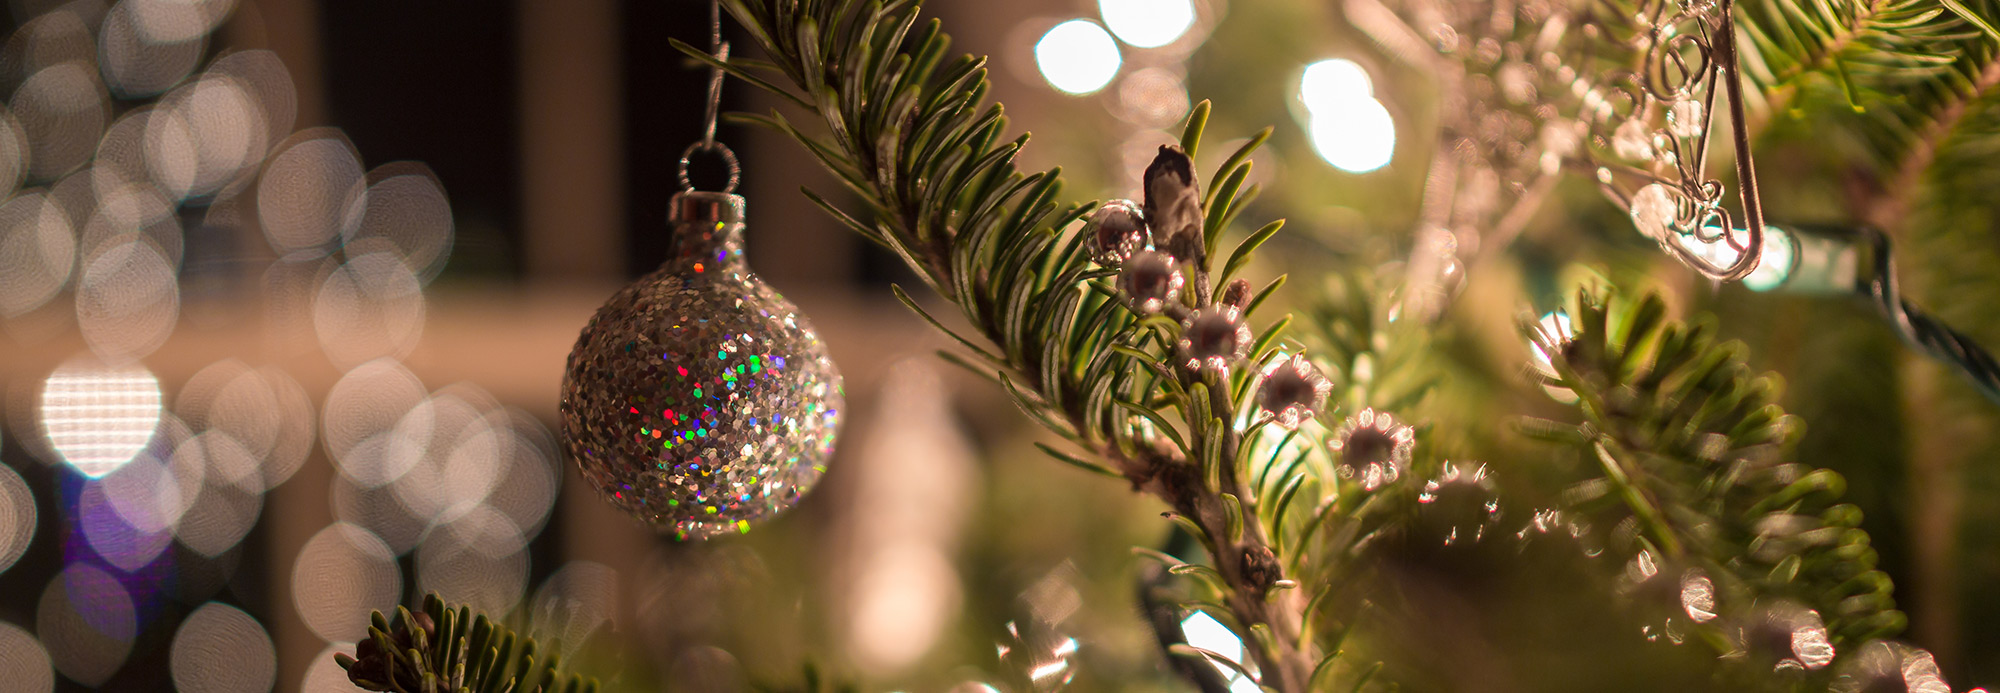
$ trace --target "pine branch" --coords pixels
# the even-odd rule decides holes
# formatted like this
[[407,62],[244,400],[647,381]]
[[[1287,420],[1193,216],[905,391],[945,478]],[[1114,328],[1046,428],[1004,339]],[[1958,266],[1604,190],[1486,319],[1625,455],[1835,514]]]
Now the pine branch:
[[2000,52],[1987,51],[1986,55],[1968,54],[1961,69],[1971,72],[1955,72],[1959,79],[1953,80],[1952,87],[1935,100],[1930,113],[1903,155],[1894,175],[1870,209],[1871,221],[1884,228],[1894,228],[1901,225],[1908,214],[1910,204],[1920,184],[1938,158],[1940,148],[1961,132],[1960,125],[1982,107],[1980,102],[1997,95],[1995,89],[2000,86]]
[[[933,290],[957,306],[987,345],[959,338],[979,359],[968,365],[998,381],[1030,418],[1105,460],[1105,466],[1162,501],[1207,550],[1226,589],[1222,597],[1266,686],[1284,691],[1304,691],[1313,664],[1301,639],[1301,599],[1289,589],[1266,527],[1257,496],[1248,483],[1238,422],[1247,406],[1247,390],[1226,375],[1183,367],[1170,356],[1180,328],[1178,320],[1135,313],[1101,283],[1113,273],[1090,262],[1085,235],[1075,226],[1095,205],[1060,203],[1060,170],[1023,174],[1012,163],[1027,138],[1003,139],[1007,123],[1000,105],[983,106],[988,86],[982,57],[944,58],[949,42],[935,19],[918,29],[915,3],[844,0],[726,0],[723,5],[752,35],[796,90],[756,81],[813,111],[825,125],[826,136],[810,136],[777,113],[761,121],[800,141],[861,201],[861,213],[841,211],[814,194],[813,199],[849,228],[897,253]],[[1199,308],[1216,296],[1207,259],[1232,214],[1253,191],[1239,188],[1255,139],[1212,178],[1192,244],[1174,252],[1192,265],[1184,303]],[[1190,160],[1200,142],[1207,106],[1197,107],[1176,156]],[[1224,274],[1237,268],[1266,233],[1234,252]],[[1063,454],[1064,461],[1091,468],[1095,463]],[[701,52],[675,41],[676,48],[702,59]]]
[[1922,79],[1936,72],[1947,54],[1938,52],[1943,45],[1964,34],[1964,22],[1931,0],[1805,0],[1738,0],[1738,25],[1751,49],[1741,54],[1746,75],[1765,92],[1768,113],[1782,112],[1809,77],[1826,78],[1839,86],[1850,106],[1864,107],[1860,90]]
[[[1575,425],[1531,418],[1518,427],[1532,437],[1575,447],[1584,461],[1564,496],[1566,512],[1586,520],[1624,563],[1637,592],[1654,595],[1693,638],[1709,643],[1722,655],[1769,669],[1769,662],[1790,658],[1811,670],[1826,666],[1835,653],[1859,651],[1864,643],[1901,631],[1906,619],[1894,607],[1889,578],[1875,568],[1876,559],[1858,509],[1838,502],[1846,484],[1838,474],[1797,463],[1791,455],[1803,427],[1777,407],[1777,378],[1751,374],[1738,343],[1716,344],[1710,326],[1669,323],[1657,295],[1623,301],[1601,291],[1581,291],[1574,314],[1577,335],[1548,335],[1530,323],[1522,328],[1550,362],[1549,384],[1574,392],[1583,419]],[[1822,623],[1829,649],[1821,660],[1789,639],[1780,648],[1757,637],[1775,618],[1799,628],[1808,621]],[[1693,593],[1713,598],[1689,600],[1693,575],[1707,582]],[[1773,604],[1794,604],[1809,610],[1775,614]]]
[[560,657],[550,648],[538,651],[538,643],[482,613],[475,615],[467,605],[447,606],[436,593],[426,594],[422,610],[414,614],[399,605],[393,623],[379,611],[370,612],[369,638],[358,644],[356,655],[335,654],[336,663],[346,671],[351,682],[364,690],[408,693],[594,693],[600,687],[596,680],[562,672]]

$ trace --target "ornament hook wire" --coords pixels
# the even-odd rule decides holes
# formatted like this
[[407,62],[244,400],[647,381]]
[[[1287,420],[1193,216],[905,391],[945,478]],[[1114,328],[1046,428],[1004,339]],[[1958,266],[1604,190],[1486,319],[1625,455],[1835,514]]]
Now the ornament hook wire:
[[[1716,281],[1738,281],[1750,275],[1761,263],[1765,228],[1743,101],[1741,71],[1733,19],[1733,0],[1722,0],[1699,8],[1683,4],[1679,15],[1667,15],[1668,3],[1662,2],[1655,14],[1655,28],[1650,34],[1646,71],[1642,73],[1642,85],[1653,99],[1664,102],[1693,98],[1696,85],[1701,86],[1702,121],[1691,167],[1680,155],[1678,143],[1673,144],[1679,176],[1677,226],[1691,221],[1682,232],[1704,246],[1722,242],[1737,254],[1728,265],[1719,265],[1677,242],[1662,242],[1662,246],[1684,263]],[[1707,176],[1708,156],[1719,94],[1728,107],[1738,189],[1743,208],[1744,240],[1735,236],[1730,214],[1721,207],[1723,185]],[[1693,20],[1696,31],[1684,33],[1670,31],[1674,24],[1683,19]],[[1711,218],[1722,224],[1719,232],[1711,234],[1703,227]],[[1697,59],[1692,65],[1680,50],[1691,49]]]
[[[727,182],[721,192],[734,193],[740,181],[741,171],[738,159],[728,146],[715,140],[720,113],[721,95],[725,74],[721,67],[715,66],[710,70],[703,126],[703,137],[683,150],[679,163],[678,179],[683,191],[695,191],[689,173],[692,159],[696,153],[706,152],[715,155],[725,165],[728,175]],[[720,0],[710,0],[710,53],[717,62],[728,61],[730,45],[722,40]]]

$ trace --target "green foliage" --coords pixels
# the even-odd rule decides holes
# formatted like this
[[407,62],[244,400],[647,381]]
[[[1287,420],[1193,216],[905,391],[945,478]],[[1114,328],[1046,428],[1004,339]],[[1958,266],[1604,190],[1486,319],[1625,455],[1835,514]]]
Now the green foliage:
[[1716,618],[1682,625],[1725,655],[1745,647],[1731,636],[1733,628],[1755,628],[1774,601],[1787,600],[1818,611],[1838,652],[1899,632],[1906,620],[1894,607],[1889,578],[1880,572],[1858,509],[1838,502],[1846,484],[1838,474],[1795,462],[1791,453],[1803,426],[1774,404],[1780,387],[1775,376],[1751,373],[1739,343],[1716,343],[1711,325],[1668,322],[1665,304],[1654,294],[1624,301],[1599,290],[1580,292],[1573,313],[1575,336],[1547,334],[1530,322],[1522,329],[1549,357],[1554,375],[1547,381],[1574,394],[1582,420],[1570,423],[1528,418],[1518,428],[1530,436],[1575,448],[1581,459],[1563,496],[1564,510],[1592,527],[1633,576],[1661,583],[1677,608],[1682,577],[1697,569],[1714,582]]
[[[915,3],[842,0],[727,0],[724,4],[772,58],[772,62],[733,60],[724,68],[819,115],[825,135],[810,134],[779,113],[746,118],[795,138],[846,186],[862,208],[851,213],[808,191],[810,198],[845,226],[897,254],[936,292],[953,304],[983,340],[958,334],[898,288],[897,297],[929,322],[954,336],[970,355],[947,358],[999,383],[1029,417],[1107,462],[1044,447],[1064,463],[1122,477],[1168,502],[1172,517],[1203,543],[1225,588],[1218,598],[1248,638],[1266,682],[1296,690],[1307,674],[1297,653],[1296,615],[1265,597],[1286,588],[1264,535],[1274,530],[1251,488],[1238,423],[1250,409],[1247,368],[1228,375],[1185,369],[1173,357],[1181,326],[1175,317],[1133,313],[1109,281],[1117,272],[1091,262],[1082,220],[1096,205],[1060,202],[1060,170],[1022,174],[1012,163],[1028,137],[1004,139],[1007,123],[998,104],[983,105],[988,87],[984,57],[944,58],[950,41],[934,19],[919,28]],[[1199,239],[1182,305],[1208,305],[1226,282],[1208,282],[1222,237],[1258,190],[1247,184],[1251,154],[1269,134],[1266,130],[1238,149],[1207,183]],[[1244,268],[1254,250],[1281,228],[1273,222],[1232,250],[1219,275],[1226,279]],[[1209,106],[1194,108],[1178,150],[1191,158],[1201,146]],[[1283,319],[1260,336],[1249,363],[1260,364],[1279,348]],[[1278,285],[1274,281],[1249,307],[1254,312]],[[722,64],[681,43],[675,47],[713,64]],[[763,76],[777,75],[797,89],[781,88]]]
[[[1222,376],[1183,369],[1173,357],[1178,320],[1129,311],[1111,282],[1116,272],[1090,261],[1082,220],[1095,204],[1062,202],[1060,170],[1023,173],[1013,163],[1028,136],[1009,138],[1002,107],[987,104],[986,59],[948,56],[949,40],[936,21],[920,22],[912,0],[724,0],[770,59],[719,62],[684,44],[674,45],[812,113],[821,124],[803,128],[781,113],[740,117],[797,139],[850,192],[851,206],[807,190],[806,196],[846,227],[899,255],[977,334],[955,329],[898,287],[896,297],[964,348],[945,357],[999,384],[1029,417],[1087,452],[1041,447],[1064,463],[1124,480],[1167,501],[1170,520],[1203,545],[1209,565],[1146,552],[1194,587],[1181,607],[1208,612],[1243,635],[1255,665],[1271,687],[1294,691],[1330,681],[1366,689],[1382,665],[1344,657],[1343,644],[1367,599],[1341,594],[1350,561],[1380,529],[1408,519],[1416,495],[1409,484],[1376,491],[1337,478],[1321,426],[1279,435],[1252,416],[1250,367]],[[1842,652],[1903,627],[1855,508],[1841,504],[1842,478],[1790,459],[1802,427],[1776,406],[1777,379],[1750,373],[1738,345],[1716,343],[1710,328],[1669,323],[1657,296],[1622,303],[1588,292],[1573,312],[1582,331],[1572,339],[1534,336],[1552,355],[1553,383],[1578,396],[1580,422],[1529,421],[1522,430],[1574,447],[1582,459],[1559,496],[1624,561],[1647,565],[1655,585],[1699,570],[1714,582],[1721,615],[1683,628],[1724,655],[1744,646],[1727,628],[1747,628],[1780,600],[1816,610]],[[1794,97],[1834,89],[1865,110],[1854,131],[1886,160],[1913,160],[1954,129],[1967,105],[1991,87],[1995,49],[1976,17],[1992,13],[1988,1],[1740,0],[1745,68],[1771,106],[1804,112]],[[1371,406],[1401,412],[1422,405],[1440,371],[1421,364],[1432,344],[1427,326],[1393,321],[1358,275],[1334,277],[1329,298],[1257,329],[1250,365],[1305,348],[1338,376],[1335,402],[1319,414],[1329,422]],[[1249,183],[1250,154],[1270,136],[1258,133],[1204,182],[1200,261],[1183,303],[1206,305],[1281,228],[1273,221],[1224,254],[1221,241],[1258,189]],[[1611,0],[1591,5],[1605,32],[1566,47],[1593,58],[1580,65],[1632,70],[1635,4]],[[1205,101],[1194,109],[1179,145],[1190,156],[1201,147],[1210,109]],[[1250,313],[1271,304],[1284,276],[1253,294]],[[1220,656],[1183,647],[1170,653],[1208,661]]]
[[445,604],[434,592],[425,596],[422,612],[416,615],[399,605],[393,624],[379,611],[370,612],[369,639],[361,644],[355,657],[336,653],[336,661],[356,685],[366,690],[410,693],[587,693],[599,690],[598,681],[564,672],[554,648],[538,648],[538,642],[483,614],[473,614],[469,606]]

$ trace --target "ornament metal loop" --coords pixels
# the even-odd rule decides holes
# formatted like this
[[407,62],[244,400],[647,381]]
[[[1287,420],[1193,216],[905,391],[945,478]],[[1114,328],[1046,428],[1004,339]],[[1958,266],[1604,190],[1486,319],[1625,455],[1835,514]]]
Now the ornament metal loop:
[[[741,171],[738,159],[729,147],[715,139],[718,124],[722,90],[725,74],[721,67],[711,67],[703,123],[703,137],[683,150],[679,163],[678,178],[682,191],[696,191],[689,174],[692,157],[697,152],[710,152],[723,160],[728,174],[727,182],[720,193],[734,193],[740,181]],[[722,40],[720,3],[715,0],[710,1],[711,56],[718,62],[726,62],[730,54],[730,44]]]
[[741,171],[738,159],[731,149],[726,144],[710,141],[698,141],[689,145],[683,152],[679,161],[679,183],[683,191],[695,191],[689,173],[692,157],[699,152],[712,153],[722,160],[728,173],[727,183],[720,192],[727,193],[734,193],[740,181]]

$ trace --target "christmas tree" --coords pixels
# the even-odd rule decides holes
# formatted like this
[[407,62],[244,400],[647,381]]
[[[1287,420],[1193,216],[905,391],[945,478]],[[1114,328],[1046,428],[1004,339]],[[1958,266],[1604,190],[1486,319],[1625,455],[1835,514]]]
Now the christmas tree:
[[[554,443],[539,426],[475,387],[430,392],[396,360],[411,353],[443,242],[401,226],[396,201],[444,199],[388,166],[367,174],[337,134],[288,135],[282,99],[256,99],[269,66],[227,54],[169,80],[117,59],[116,30],[160,31],[134,1],[109,14],[63,10],[24,36],[81,32],[98,40],[110,93],[83,110],[60,61],[27,76],[0,117],[31,153],[8,187],[29,183],[0,208],[0,267],[65,267],[62,277],[0,278],[11,330],[70,284],[68,262],[40,261],[77,218],[113,218],[106,210],[151,209],[125,255],[72,247],[86,349],[108,361],[136,362],[173,332],[90,271],[128,281],[146,263],[179,268],[180,218],[259,231],[310,279],[321,348],[343,373],[319,408],[338,522],[315,534],[291,564],[290,599],[325,648],[302,686],[369,690],[1959,690],[2000,680],[2000,512],[1975,501],[2000,483],[2000,212],[1986,198],[2000,119],[2000,5],[1991,0],[1343,0],[1337,3],[1102,0],[1082,20],[1026,20],[998,60],[962,54],[918,0],[720,0],[736,49],[671,42],[701,68],[775,106],[725,115],[739,130],[795,147],[826,173],[745,166],[746,177],[797,177],[825,228],[869,241],[896,268],[883,291],[947,345],[925,364],[810,378],[815,398],[775,389],[779,360],[705,347],[710,374],[765,424],[825,423],[783,444],[782,482],[712,412],[689,417],[661,369],[604,399],[669,424],[638,429],[637,450],[701,448],[731,459],[683,473],[789,491],[738,519],[740,505],[633,494],[634,479],[604,472],[618,461],[571,454],[618,509],[666,529],[620,599],[598,564],[547,576],[526,600],[530,543],[555,505]],[[172,608],[129,597],[176,568],[168,558],[195,551],[214,564],[257,523],[256,511],[224,541],[208,508],[263,497],[310,463],[315,404],[276,369],[205,368],[173,402],[172,435],[94,427],[48,414],[116,405],[164,421],[160,382],[142,367],[65,366],[40,384],[40,443],[83,476],[65,510],[61,573],[34,607],[40,639],[0,622],[0,673],[36,656],[77,684],[133,681],[112,676],[142,637],[111,616]],[[268,687],[270,643],[253,614],[205,603],[173,638],[176,685],[198,690]],[[675,251],[697,274],[742,261],[742,200],[674,198],[681,228],[707,223],[715,244]],[[816,481],[839,412],[846,458],[902,459],[898,466],[828,473],[844,504],[800,508],[754,529]],[[36,505],[13,474],[0,474],[0,575],[34,536]],[[117,146],[67,153],[56,106],[110,116],[109,100],[163,97],[97,132]],[[269,122],[268,141],[218,159],[228,121],[202,110],[242,103]],[[665,369],[637,340],[592,343]],[[572,535],[618,517],[557,517]],[[162,138],[186,133],[198,153],[178,158]],[[338,224],[284,205],[322,201]]]
[[[948,57],[948,37],[909,2],[724,2],[767,58],[719,60],[682,43],[681,49],[795,106],[741,118],[796,138],[847,190],[804,192],[839,224],[896,254],[943,303],[895,295],[959,345],[941,356],[988,379],[1063,444],[1036,444],[1051,457],[1156,498],[1175,533],[1163,551],[1146,548],[1141,597],[1172,670],[1206,691],[1246,682],[1272,690],[1752,689],[1949,690],[1934,654],[1895,639],[1908,627],[1878,553],[1868,512],[1845,498],[1850,485],[1910,484],[1924,502],[1962,503],[1938,473],[1976,485],[1996,393],[1994,361],[1976,342],[1903,297],[1896,271],[1961,325],[1989,324],[1992,210],[1979,202],[1986,95],[1996,81],[1994,7],[1960,2],[1349,2],[1334,9],[1383,72],[1425,73],[1431,131],[1397,152],[1428,161],[1401,211],[1350,199],[1282,153],[1286,176],[1252,177],[1260,147],[1302,148],[1299,140],[1222,122],[1234,94],[1254,94],[1271,80],[1221,47],[1189,71],[1194,91],[1215,80],[1218,105],[1202,101],[1136,177],[1141,201],[1067,202],[1060,171],[1018,171],[1023,146],[988,95],[985,60]],[[1963,630],[1984,597],[1934,595],[1920,639],[1950,650],[1947,666],[1979,678],[1977,635]],[[1067,652],[1024,637],[1011,621],[1000,663],[1023,663],[1014,686],[1047,690],[1071,681]],[[1349,61],[1303,77],[1307,109],[1366,109],[1368,72]],[[1916,549],[1895,570],[1950,586],[1954,551],[1978,552],[1981,522],[1948,516],[1944,550]],[[1350,128],[1309,132],[1325,159],[1351,171],[1381,167],[1345,139],[1380,135],[1315,111]],[[1363,216],[1304,233],[1253,218],[1293,206],[1324,211],[1331,196]],[[1288,9],[1239,7],[1215,42],[1267,34],[1283,44]],[[1241,643],[1239,655],[1201,646],[1192,613],[1218,621]],[[1907,436],[1909,453],[1867,457],[1842,439]],[[1892,413],[1858,430],[1809,433],[1814,417],[1851,421],[1867,410]],[[1898,334],[1908,342],[1899,366],[1856,363]],[[1927,514],[1868,490],[1871,512]],[[1058,89],[1089,92],[1094,85],[1043,66]],[[1895,393],[1932,416],[1896,421]]]

